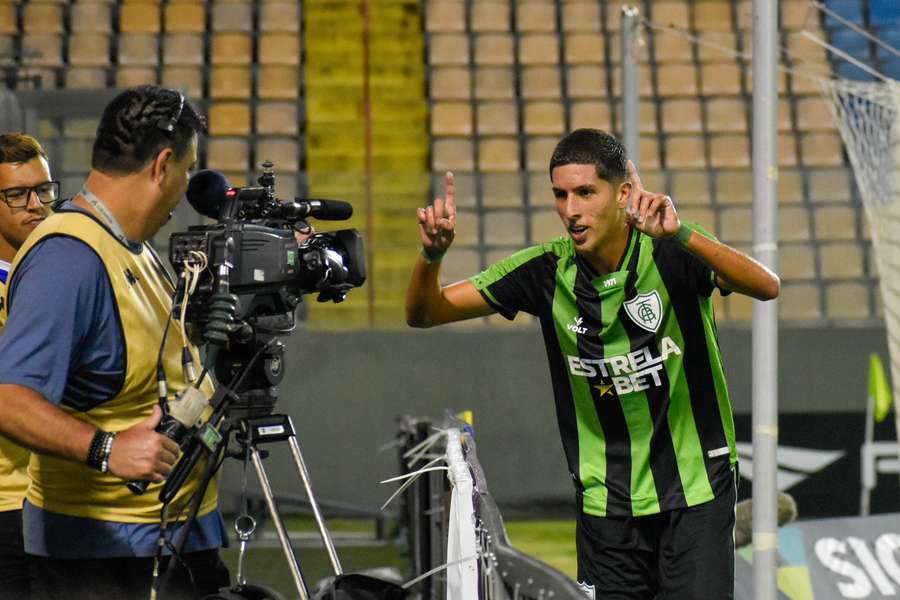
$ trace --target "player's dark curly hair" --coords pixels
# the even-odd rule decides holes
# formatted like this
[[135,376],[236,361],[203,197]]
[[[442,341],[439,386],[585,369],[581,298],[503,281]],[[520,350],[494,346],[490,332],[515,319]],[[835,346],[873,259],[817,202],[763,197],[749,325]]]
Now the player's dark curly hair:
[[92,168],[105,173],[127,174],[139,171],[161,151],[165,148],[171,148],[176,158],[181,159],[187,150],[194,135],[205,131],[205,121],[177,90],[151,85],[145,85],[126,90],[114,98],[105,109],[99,123],[92,153]]
[[575,130],[564,137],[557,145],[551,157],[549,169],[551,180],[554,167],[570,164],[593,164],[596,168],[597,176],[605,181],[616,182],[626,179],[627,169],[627,159],[625,147],[613,136],[601,130],[584,128]]

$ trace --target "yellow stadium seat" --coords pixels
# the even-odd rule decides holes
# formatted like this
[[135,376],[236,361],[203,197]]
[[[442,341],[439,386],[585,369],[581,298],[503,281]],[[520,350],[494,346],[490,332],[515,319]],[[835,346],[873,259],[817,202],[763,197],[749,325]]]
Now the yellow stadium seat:
[[823,244],[818,247],[821,274],[823,278],[835,279],[854,278],[862,277],[864,261],[863,253],[860,244],[855,241],[851,242],[838,242]]
[[747,119],[746,106],[743,99],[739,97],[722,96],[709,98],[706,104],[707,129],[711,132],[728,132],[743,133],[747,131]]
[[478,100],[511,99],[515,97],[515,86],[512,67],[502,66],[500,67],[486,67],[476,68],[475,73],[475,95]]
[[205,4],[200,2],[184,1],[179,2],[171,2],[165,5],[164,10],[164,21],[166,33],[171,34],[175,33],[196,34],[200,34],[205,33],[206,27],[206,21]]
[[598,65],[576,65],[567,67],[567,74],[566,81],[568,98],[599,98],[607,96],[606,80],[606,76],[607,71],[605,67]]
[[132,34],[130,35],[120,35],[118,39],[118,64],[125,66],[137,66],[156,67],[159,62],[158,54],[159,46],[159,38],[155,35],[144,35]]
[[526,146],[526,168],[530,171],[540,171],[547,172],[549,165],[552,153],[559,141],[559,136],[532,136],[527,139]]
[[605,59],[605,49],[603,39],[601,34],[593,32],[579,32],[566,35],[564,41],[566,62],[568,65],[587,64],[597,64],[604,63]]
[[433,135],[456,135],[467,136],[472,134],[472,110],[469,102],[451,101],[437,101],[432,104],[431,111],[431,131]]
[[239,66],[217,66],[210,69],[209,80],[209,98],[214,99],[251,99],[252,93],[251,72],[249,67]]
[[718,32],[729,31],[733,30],[732,11],[732,7],[730,2],[693,2],[693,28],[701,32],[716,31]]
[[270,65],[257,67],[257,95],[260,99],[277,100],[289,100],[299,98],[299,83],[298,68],[291,66]]
[[585,100],[573,101],[570,106],[570,121],[571,129],[586,128],[594,128],[604,130],[608,130],[611,125],[611,111],[608,101],[604,100]]
[[226,33],[216,33],[211,36],[210,47],[211,45],[210,58],[211,65],[247,65],[251,64],[253,59],[252,52],[252,44],[250,36],[244,33],[228,32]]
[[651,20],[662,25],[683,29],[687,29],[691,27],[689,11],[689,4],[685,1],[656,1],[651,4]]
[[96,32],[81,34],[71,34],[68,39],[68,50],[69,64],[74,67],[104,67],[110,64],[110,39],[107,35]]
[[140,66],[120,66],[115,73],[115,81],[117,86],[121,88],[135,87],[141,85],[152,85],[157,83],[157,72],[156,68]]
[[299,66],[301,62],[301,52],[299,35],[294,33],[263,33],[259,39],[259,57],[258,59],[260,64],[273,64],[282,65]]
[[705,168],[706,164],[704,140],[702,135],[688,134],[680,134],[678,135],[668,135],[666,142],[666,163],[669,168]]
[[465,4],[462,0],[429,0],[425,11],[426,17],[426,31],[431,32],[464,32],[466,29]]
[[428,50],[429,64],[433,66],[438,65],[457,65],[468,66],[470,53],[468,36],[463,33],[436,33],[430,35],[428,41]]
[[550,32],[556,30],[556,5],[551,2],[543,2],[531,1],[529,2],[518,2],[516,9],[516,14],[517,30],[521,32]]
[[703,127],[701,108],[699,100],[695,98],[670,98],[661,103],[662,115],[662,119],[667,132],[697,133],[702,131]]
[[202,35],[187,33],[178,33],[174,34],[168,34],[164,36],[162,45],[164,57],[163,58],[163,64],[167,66],[201,66],[205,64],[204,53],[204,40]]
[[525,244],[526,226],[524,215],[522,211],[504,210],[496,210],[485,213],[483,217],[485,240],[488,244],[517,247],[521,247]]
[[514,62],[513,43],[513,39],[511,35],[507,33],[485,33],[478,35],[475,39],[475,61],[477,65],[484,66],[512,65]]
[[266,134],[297,135],[299,131],[299,122],[297,104],[293,102],[272,101],[274,102],[259,102],[256,106],[256,134]]
[[212,20],[211,18],[212,31],[217,32],[251,32],[253,26],[252,17],[252,7],[250,4],[238,3],[228,3],[216,2],[212,4]]
[[562,135],[566,129],[564,112],[562,104],[558,101],[539,100],[524,103],[524,132],[529,135]]
[[839,137],[836,133],[822,132],[817,132],[813,133],[808,133],[801,136],[801,149],[804,164],[808,166],[838,166],[843,165],[843,148]]
[[256,143],[256,161],[258,165],[265,161],[269,161],[273,163],[277,171],[298,171],[300,167],[300,158],[296,139],[292,138],[267,138],[259,138]]
[[242,136],[249,135],[251,131],[250,120],[250,108],[246,102],[223,101],[212,103],[208,109],[209,133],[214,136]]
[[119,31],[123,34],[158,34],[160,31],[160,8],[158,4],[150,3],[128,3],[120,6],[119,11]]
[[491,137],[480,139],[478,143],[478,167],[482,172],[499,171],[519,171],[519,143],[515,137]]
[[471,15],[470,21],[471,25],[471,30],[475,32],[505,32],[510,30],[510,9],[508,1],[498,0],[481,0],[470,4]]
[[55,34],[26,34],[21,37],[22,50],[25,57],[23,62],[29,66],[46,67],[57,67],[63,65],[62,43],[63,39],[61,35]]
[[429,85],[431,98],[443,100],[450,99],[469,99],[472,93],[471,72],[467,67],[436,67],[431,69]]
[[700,70],[701,90],[704,95],[737,95],[741,94],[743,90],[741,82],[741,70],[736,62],[733,61],[725,63],[705,63],[700,65]]
[[286,2],[265,2],[260,7],[259,29],[263,32],[299,32],[300,14],[300,2]]
[[432,169],[442,172],[447,170],[456,171],[470,171],[474,170],[473,144],[471,140],[463,138],[434,138],[432,150]]
[[478,102],[476,112],[478,133],[481,135],[514,134],[518,133],[518,112],[516,103],[509,101]]
[[818,240],[853,240],[857,239],[856,223],[857,219],[857,212],[850,204],[818,206],[813,212],[813,216],[815,236]]
[[65,29],[63,19],[63,7],[57,3],[39,2],[29,2],[22,7],[22,28],[25,33],[36,34],[59,34],[63,33]]
[[199,67],[193,67],[167,66],[162,68],[161,81],[163,85],[182,90],[189,98],[201,98],[203,95],[203,70]]
[[520,73],[521,89],[521,97],[528,99],[557,99],[561,98],[561,92],[560,71],[558,66],[532,66],[522,68]]
[[563,30],[568,33],[579,31],[600,31],[601,27],[600,14],[600,5],[596,2],[579,0],[575,1],[566,2],[561,5]]
[[108,87],[107,78],[107,70],[103,68],[87,67],[83,68],[77,67],[71,67],[65,70],[65,87],[69,89],[102,89]]
[[709,136],[710,150],[710,164],[717,168],[732,168],[749,167],[751,163],[751,153],[749,136],[742,134],[719,134]]
[[[207,168],[225,171],[246,172],[248,168],[249,147],[246,139],[238,138],[209,137],[206,141],[206,162]],[[241,185],[241,181],[235,181],[236,177],[229,175],[230,185]]]

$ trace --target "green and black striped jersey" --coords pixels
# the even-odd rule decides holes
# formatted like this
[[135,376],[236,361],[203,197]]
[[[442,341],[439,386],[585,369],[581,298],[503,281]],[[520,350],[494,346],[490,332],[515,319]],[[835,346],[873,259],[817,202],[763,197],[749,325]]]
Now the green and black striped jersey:
[[577,254],[568,236],[523,250],[495,264],[470,280],[490,305],[509,320],[520,310],[539,317],[548,356],[562,443],[584,513],[599,516],[641,516],[703,503],[725,492],[732,483],[731,472],[737,460],[732,413],[718,344],[711,294],[715,288],[713,272],[674,240],[655,240],[632,229],[619,270],[602,275]]

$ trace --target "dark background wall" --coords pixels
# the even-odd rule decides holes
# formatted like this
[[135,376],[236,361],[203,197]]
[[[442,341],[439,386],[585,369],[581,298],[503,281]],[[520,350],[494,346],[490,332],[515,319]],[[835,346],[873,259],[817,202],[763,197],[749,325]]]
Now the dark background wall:
[[[572,490],[559,439],[543,343],[537,328],[511,331],[486,330],[471,332],[447,330],[339,333],[316,333],[299,330],[286,340],[288,369],[277,408],[291,415],[318,496],[377,508],[397,485],[378,485],[378,481],[397,474],[395,450],[378,451],[393,438],[398,414],[439,418],[447,411],[473,410],[479,453],[491,490],[502,506],[560,505],[571,501]],[[782,328],[780,334],[780,405],[791,431],[781,431],[782,443],[817,448],[849,447],[844,468],[826,479],[839,478],[846,502],[819,508],[820,512],[851,513],[858,501],[858,443],[862,441],[868,358],[872,350],[888,356],[883,327]],[[737,419],[739,441],[750,442],[749,416],[751,404],[751,337],[749,329],[723,328],[719,335]],[[267,463],[277,491],[301,493],[300,483],[292,472],[287,448],[274,447]],[[236,462],[228,468],[223,487],[230,490],[238,485]],[[802,414],[818,417],[804,421]]]

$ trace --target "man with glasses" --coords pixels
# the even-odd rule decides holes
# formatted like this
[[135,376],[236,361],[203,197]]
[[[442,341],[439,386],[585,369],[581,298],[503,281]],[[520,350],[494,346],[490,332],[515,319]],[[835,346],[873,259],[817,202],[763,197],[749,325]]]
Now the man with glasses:
[[[170,473],[179,451],[177,443],[154,431],[162,416],[157,381],[166,380],[170,398],[194,384],[209,398],[213,391],[209,380],[195,381],[182,370],[182,347],[199,359],[177,326],[166,328],[172,309],[174,286],[160,260],[146,243],[158,232],[186,191],[189,171],[194,168],[203,120],[178,91],[150,85],[122,91],[103,111],[92,152],[92,168],[80,192],[37,227],[16,256],[10,272],[6,299],[7,323],[0,341],[0,433],[31,449],[30,482],[23,509],[24,545],[30,559],[32,600],[148,598],[150,594],[161,525],[160,484]],[[202,467],[195,470],[169,506],[167,539],[179,543],[185,507],[198,495],[197,520],[187,536],[179,560],[171,562],[159,598],[167,600],[201,597],[228,585],[228,573],[217,552],[226,536],[218,507],[215,479],[203,496],[197,494]],[[142,496],[127,490],[126,481],[155,481]]]
[[[59,183],[51,180],[47,155],[37,140],[30,136],[19,133],[0,134],[0,232],[0,294],[6,284],[12,258],[28,236],[50,213],[50,206],[59,196]],[[29,595],[27,556],[24,551],[22,535],[22,506],[28,484],[27,468],[30,452],[0,435],[0,598],[27,599]]]

